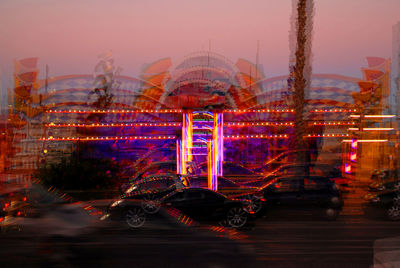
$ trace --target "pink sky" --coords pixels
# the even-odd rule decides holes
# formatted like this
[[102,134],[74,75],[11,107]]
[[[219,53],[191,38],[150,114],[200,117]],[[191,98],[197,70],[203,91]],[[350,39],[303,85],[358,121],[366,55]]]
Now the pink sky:
[[[0,42],[1,46],[0,61],[2,72],[3,85],[9,86],[12,69],[12,60],[35,56],[39,57],[39,67],[43,78],[45,64],[49,64],[51,76],[66,74],[79,74],[92,73],[98,55],[109,50],[113,51],[116,65],[122,67],[124,75],[137,76],[143,64],[152,62],[163,57],[172,57],[173,61],[177,61],[189,53],[208,48],[211,39],[211,50],[225,56],[234,62],[239,58],[245,58],[255,62],[257,40],[260,40],[260,52],[259,63],[263,65],[267,77],[286,74],[288,67],[288,42],[289,20],[291,12],[291,0],[203,0],[199,1],[177,0],[116,0],[112,1],[100,0],[0,0]],[[360,77],[360,68],[366,65],[365,56],[391,57],[391,31],[393,25],[400,20],[400,0],[315,0],[316,13],[314,18],[313,59],[313,73],[332,73]]]

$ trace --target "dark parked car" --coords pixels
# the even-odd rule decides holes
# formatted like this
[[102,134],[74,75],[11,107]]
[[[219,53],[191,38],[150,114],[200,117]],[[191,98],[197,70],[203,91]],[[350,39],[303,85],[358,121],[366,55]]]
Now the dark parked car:
[[334,167],[330,165],[321,163],[303,163],[301,164],[292,164],[284,165],[269,174],[264,178],[268,179],[271,175],[282,176],[295,175],[318,176],[324,177],[334,182],[339,185],[349,186],[349,179],[342,177],[342,173],[341,173],[340,169]]
[[364,196],[364,200],[368,202],[364,206],[364,210],[366,214],[373,215],[377,217],[386,218],[391,220],[396,221],[400,220],[400,193],[397,191],[384,191],[380,193],[369,193]]
[[373,181],[369,186],[369,190],[373,191],[394,190],[400,190],[400,182],[398,176],[398,171],[396,170],[385,170],[377,171],[377,170],[372,173],[371,178]]
[[341,193],[334,182],[332,182],[324,177],[314,176],[295,175],[293,176],[278,177],[271,181],[262,188],[267,207],[267,211],[274,208],[303,211],[304,209],[308,210],[311,209],[321,213],[326,219],[336,219],[343,205],[343,202],[341,198]]
[[[226,222],[227,226],[238,228],[242,227],[247,223],[249,216],[249,202],[231,199],[221,194],[207,189],[193,188],[184,188],[180,190],[177,190],[158,200],[160,207],[168,209],[171,208],[179,210],[185,215],[197,221],[210,222]],[[110,206],[108,212],[112,218],[125,220],[130,227],[141,227],[144,223],[147,215],[142,208],[140,201],[127,196]]]
[[145,212],[151,214],[157,212],[159,208],[158,204],[158,200],[170,193],[176,190],[189,186],[189,183],[184,176],[173,174],[155,175],[149,176],[143,179],[133,182],[129,188],[125,192],[122,197],[112,204],[116,204],[123,198],[128,198],[138,200],[143,200],[141,206]]
[[[261,212],[264,206],[265,200],[263,196],[259,191],[258,187],[254,187],[248,186],[248,187],[240,185],[226,178],[222,177],[218,177],[218,192],[232,198],[243,200],[247,200],[251,201],[252,211],[256,214]],[[195,188],[208,188],[208,176],[190,176],[188,178],[190,183],[190,187]]]

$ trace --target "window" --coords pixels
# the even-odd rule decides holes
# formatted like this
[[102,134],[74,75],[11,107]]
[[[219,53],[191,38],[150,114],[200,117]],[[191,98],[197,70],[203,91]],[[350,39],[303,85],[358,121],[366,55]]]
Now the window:
[[299,191],[300,187],[300,182],[301,182],[299,178],[282,178],[284,179],[279,179],[274,185],[274,186],[278,192],[292,192]]
[[307,190],[320,190],[325,189],[329,186],[329,182],[328,180],[324,181],[324,179],[309,178],[305,178],[304,181],[304,189]]

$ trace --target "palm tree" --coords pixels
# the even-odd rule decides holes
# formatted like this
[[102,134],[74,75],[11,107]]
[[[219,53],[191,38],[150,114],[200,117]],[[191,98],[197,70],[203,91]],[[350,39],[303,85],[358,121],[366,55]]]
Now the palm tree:
[[307,21],[311,19],[307,17],[308,13],[307,8],[313,5],[312,0],[298,0],[297,11],[297,36],[296,40],[297,46],[295,56],[296,61],[294,71],[294,85],[295,93],[294,97],[295,121],[294,130],[295,128],[294,139],[294,149],[297,150],[297,162],[303,162],[308,159],[309,159],[303,149],[307,147],[303,138],[304,137],[306,125],[304,119],[305,94],[306,82],[306,77],[304,76],[307,60],[306,46],[309,41],[308,38],[312,38],[307,30],[307,25],[312,25]]

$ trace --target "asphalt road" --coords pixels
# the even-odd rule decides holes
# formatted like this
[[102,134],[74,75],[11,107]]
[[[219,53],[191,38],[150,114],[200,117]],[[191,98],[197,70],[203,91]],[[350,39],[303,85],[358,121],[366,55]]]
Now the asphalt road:
[[[373,266],[374,242],[378,239],[396,237],[400,237],[400,222],[392,222],[366,214],[360,209],[362,200],[358,197],[364,193],[357,190],[347,194],[343,211],[336,221],[327,221],[306,211],[285,212],[267,213],[264,218],[259,218],[255,223],[240,231],[213,229],[198,227],[189,227],[169,221],[165,222],[153,221],[140,230],[130,230],[123,223],[113,222],[94,229],[82,236],[69,238],[46,237],[45,235],[33,232],[28,233],[23,230],[11,230],[1,233],[0,252],[0,267],[26,266],[33,267],[155,267],[325,267],[369,267]],[[391,249],[399,250],[397,246]]]

